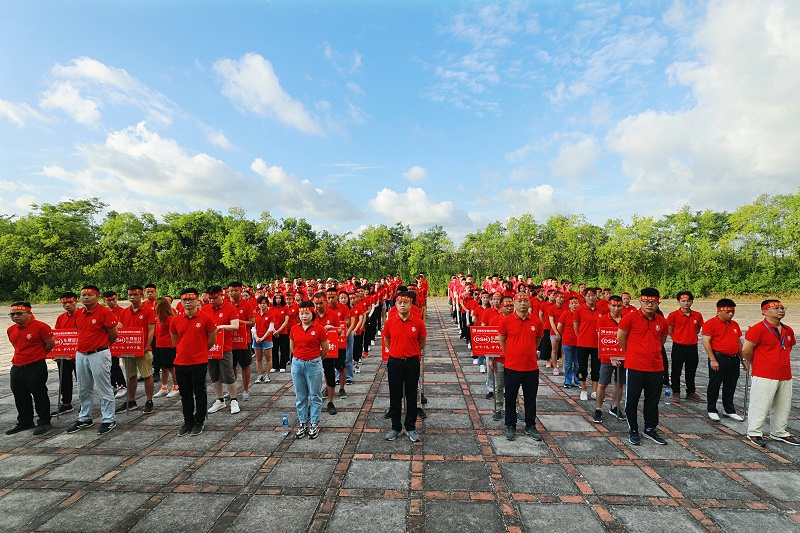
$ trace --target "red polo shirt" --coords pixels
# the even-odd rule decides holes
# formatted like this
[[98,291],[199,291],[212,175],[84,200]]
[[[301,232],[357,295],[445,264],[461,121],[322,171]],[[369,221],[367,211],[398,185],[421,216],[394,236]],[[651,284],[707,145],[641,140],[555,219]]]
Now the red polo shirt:
[[581,347],[598,348],[598,342],[596,330],[596,321],[602,313],[598,307],[591,309],[586,304],[579,306],[573,314],[574,321],[579,323],[579,329],[577,337],[577,346]]
[[791,327],[782,324],[780,336],[776,329],[764,320],[750,327],[745,335],[745,339],[755,344],[752,366],[752,376],[775,380],[792,380],[790,359],[791,348],[796,344],[795,336]]
[[174,364],[184,366],[208,363],[208,333],[216,329],[216,325],[212,317],[208,313],[198,312],[192,317],[184,315],[173,317],[169,324],[169,332],[178,335],[178,342],[176,348],[176,356]]
[[158,348],[173,348],[170,332],[170,323],[176,317],[168,315],[165,319],[165,324],[163,324],[158,320],[156,320],[155,333],[155,346]]
[[662,345],[660,340],[668,335],[668,325],[666,319],[658,314],[654,314],[653,318],[648,320],[640,310],[635,313],[631,313],[623,317],[619,324],[619,329],[628,332],[625,364],[625,368],[649,372],[660,372],[664,370],[661,352]]
[[14,353],[12,359],[12,365],[17,366],[21,366],[36,362],[46,358],[46,354],[44,342],[54,336],[50,326],[43,322],[32,318],[23,326],[15,324],[8,328],[7,333],[9,339],[14,348]]
[[88,311],[85,307],[80,309],[75,312],[75,320],[78,332],[78,338],[77,351],[83,353],[95,350],[99,348],[109,346],[109,340],[107,328],[113,327],[117,325],[118,321],[115,315],[107,308],[98,304],[92,311]]
[[247,349],[251,341],[250,334],[250,327],[242,323],[253,319],[255,315],[254,307],[249,301],[242,299],[237,303],[231,302],[238,314],[237,317],[240,321],[239,329],[235,334],[232,340],[232,348],[238,350]]
[[530,312],[524,320],[514,311],[500,323],[498,333],[505,336],[505,367],[510,370],[521,371],[538,371],[537,352],[537,347],[544,333],[544,329],[541,320]]
[[568,307],[560,316],[557,321],[559,324],[563,324],[562,333],[562,338],[561,340],[562,346],[576,347],[578,340],[574,332],[574,313]]
[[668,325],[673,328],[671,336],[674,342],[685,345],[694,345],[698,344],[698,332],[703,324],[703,319],[702,314],[691,309],[688,316],[680,308],[668,314],[667,319]]
[[[293,356],[302,360],[309,361],[317,358],[321,356],[321,350],[322,342],[327,340],[327,335],[323,326],[315,321],[305,330],[301,324],[294,325],[289,334],[291,339],[294,343],[294,347]],[[335,350],[329,350],[329,352],[336,354]]]
[[[144,336],[145,343],[148,338],[149,325],[156,323],[155,311],[150,307],[146,307],[142,305],[139,310],[135,311],[132,306],[123,309],[119,316],[121,316],[120,323],[123,327],[142,329]],[[146,350],[150,349],[148,344]]]
[[77,308],[74,314],[69,315],[65,312],[61,314],[57,317],[55,325],[55,329],[67,329],[77,331],[76,318],[77,313],[81,310]]
[[417,357],[421,355],[420,340],[427,338],[427,332],[425,324],[420,318],[410,314],[409,318],[404,320],[398,315],[387,319],[382,334],[389,342],[389,353],[390,357],[399,358],[404,358]]
[[[201,307],[201,312],[209,315],[216,326],[225,325],[230,325],[233,320],[237,320],[239,316],[238,310],[228,301],[224,301],[218,308],[212,305],[208,305]],[[223,352],[230,352],[233,348],[233,332],[227,330],[224,335],[223,344]]]
[[741,329],[736,321],[732,320],[726,323],[721,320],[718,315],[716,315],[705,322],[702,327],[702,335],[711,337],[711,344],[712,350],[731,356],[739,354],[740,346]]

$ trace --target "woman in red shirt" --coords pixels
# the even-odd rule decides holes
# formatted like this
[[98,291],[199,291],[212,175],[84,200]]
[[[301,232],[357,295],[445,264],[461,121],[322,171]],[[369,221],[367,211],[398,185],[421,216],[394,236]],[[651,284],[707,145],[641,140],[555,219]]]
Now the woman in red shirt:
[[[155,334],[154,367],[161,368],[161,387],[153,397],[165,396],[170,399],[179,395],[179,388],[177,384],[174,363],[176,355],[176,350],[172,343],[169,327],[171,321],[176,314],[167,298],[159,298],[154,308],[156,316]],[[168,380],[171,375],[173,386],[171,390],[168,386]]]
[[314,321],[314,304],[309,301],[305,301],[300,304],[298,316],[300,323],[292,327],[289,334],[290,346],[294,358],[291,368],[292,379],[296,397],[296,407],[299,424],[295,437],[300,440],[308,433],[309,439],[315,439],[318,435],[319,430],[318,426],[321,412],[322,398],[320,393],[323,373],[322,360],[327,354],[329,346],[325,329]]

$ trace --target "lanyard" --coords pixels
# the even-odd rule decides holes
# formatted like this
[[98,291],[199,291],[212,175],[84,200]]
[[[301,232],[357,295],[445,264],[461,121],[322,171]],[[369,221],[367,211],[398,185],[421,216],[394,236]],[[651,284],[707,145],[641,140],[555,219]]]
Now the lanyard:
[[779,333],[777,328],[772,328],[765,319],[763,322],[764,326],[778,339],[782,350],[785,350],[785,342],[787,335],[785,330]]

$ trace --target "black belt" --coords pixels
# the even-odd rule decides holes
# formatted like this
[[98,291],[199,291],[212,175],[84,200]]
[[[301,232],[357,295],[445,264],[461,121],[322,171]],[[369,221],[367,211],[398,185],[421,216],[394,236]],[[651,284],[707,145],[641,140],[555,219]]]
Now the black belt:
[[719,355],[725,356],[730,358],[737,357],[738,359],[739,355],[737,354],[731,355],[720,352],[713,351],[715,356],[721,356]]
[[413,355],[415,356],[404,357],[400,357],[390,356],[390,359],[392,359],[405,362],[407,360],[415,359],[419,359],[421,357],[418,355]]
[[101,347],[94,350],[92,350],[85,352],[81,352],[85,355],[89,355],[106,350],[110,347],[106,346],[105,347]]

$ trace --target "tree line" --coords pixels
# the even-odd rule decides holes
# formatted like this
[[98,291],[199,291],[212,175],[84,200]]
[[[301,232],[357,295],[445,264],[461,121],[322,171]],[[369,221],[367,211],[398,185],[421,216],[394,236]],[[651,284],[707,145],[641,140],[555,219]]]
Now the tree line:
[[800,195],[764,195],[732,212],[694,211],[687,207],[658,219],[634,215],[628,223],[620,219],[609,220],[602,226],[589,223],[583,215],[556,215],[539,224],[532,214],[493,223],[467,236],[457,247],[441,225],[414,234],[408,225],[372,225],[357,234],[316,230],[303,218],[276,219],[264,211],[257,220],[249,219],[242,208],[230,208],[226,214],[213,210],[166,214],[160,221],[152,214],[109,211],[99,219],[106,206],[98,197],[31,206],[31,212],[24,217],[0,216],[0,300],[54,301],[64,290],[74,290],[86,282],[123,293],[127,284],[154,282],[162,293],[175,293],[187,285],[202,286],[238,279],[253,284],[287,276],[343,278],[352,275],[375,279],[392,272],[406,279],[425,271],[433,294],[445,294],[447,282],[456,271],[473,272],[479,281],[489,274],[521,274],[539,280],[550,276],[633,292],[644,286],[656,286],[667,296],[688,288],[698,296],[762,294],[796,295],[800,286]]

